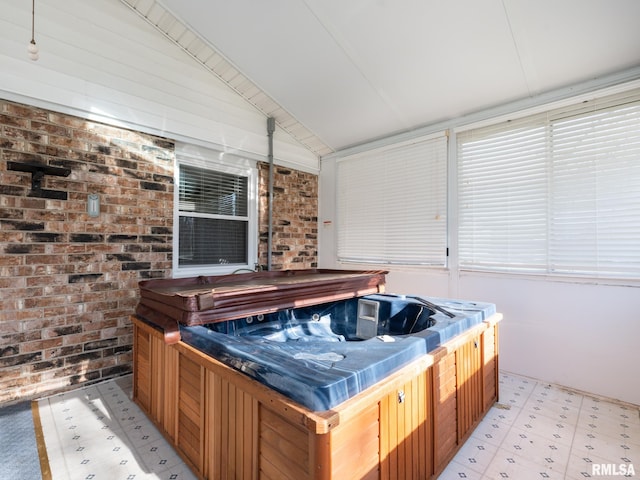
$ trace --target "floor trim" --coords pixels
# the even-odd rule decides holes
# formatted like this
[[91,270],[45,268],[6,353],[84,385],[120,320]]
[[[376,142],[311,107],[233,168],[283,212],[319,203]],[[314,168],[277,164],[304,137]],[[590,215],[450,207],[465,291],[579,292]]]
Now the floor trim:
[[31,402],[31,407],[38,453],[42,478],[44,480],[52,480],[52,475],[49,462],[40,416],[38,401],[35,400]]

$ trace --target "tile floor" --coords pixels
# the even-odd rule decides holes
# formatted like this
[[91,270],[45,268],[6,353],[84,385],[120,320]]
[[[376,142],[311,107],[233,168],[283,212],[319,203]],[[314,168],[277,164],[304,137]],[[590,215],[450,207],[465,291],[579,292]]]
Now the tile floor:
[[52,480],[136,480],[143,479],[192,480],[196,478],[160,433],[131,399],[132,379],[131,375],[47,398],[39,401],[40,420],[44,434]]
[[633,472],[640,479],[640,410],[634,406],[618,404],[510,374],[500,372],[500,402],[493,407],[440,476],[438,480],[479,479],[483,480],[506,479],[557,479],[578,480],[586,478],[623,478]]
[[[624,406],[503,372],[500,376],[500,402],[494,406],[441,475],[438,480],[469,479],[556,479],[579,480],[586,478],[623,478],[632,471],[640,479],[640,412],[638,407]],[[40,401],[40,414],[53,480],[85,480],[191,479],[195,478],[166,441],[131,399],[131,376],[122,378],[48,398]]]

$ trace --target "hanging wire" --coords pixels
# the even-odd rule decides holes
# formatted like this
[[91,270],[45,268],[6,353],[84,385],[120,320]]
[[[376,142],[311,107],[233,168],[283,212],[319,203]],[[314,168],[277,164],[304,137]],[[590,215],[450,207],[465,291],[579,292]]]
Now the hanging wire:
[[35,43],[34,35],[35,17],[35,0],[32,0],[32,32],[31,43]]
[[28,47],[29,58],[34,61],[38,60],[39,56],[39,50],[36,44],[35,39],[35,0],[32,0],[32,32],[31,39],[30,43]]

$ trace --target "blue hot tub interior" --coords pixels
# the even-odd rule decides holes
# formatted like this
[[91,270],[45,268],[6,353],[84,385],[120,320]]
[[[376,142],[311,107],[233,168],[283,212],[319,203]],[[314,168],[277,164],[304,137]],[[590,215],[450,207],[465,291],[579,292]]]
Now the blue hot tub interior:
[[221,322],[203,326],[180,326],[182,340],[188,344],[259,381],[314,411],[327,410],[380,381],[409,362],[431,351],[450,339],[495,313],[495,306],[491,304],[412,296],[377,294],[318,305],[284,310],[268,314]]

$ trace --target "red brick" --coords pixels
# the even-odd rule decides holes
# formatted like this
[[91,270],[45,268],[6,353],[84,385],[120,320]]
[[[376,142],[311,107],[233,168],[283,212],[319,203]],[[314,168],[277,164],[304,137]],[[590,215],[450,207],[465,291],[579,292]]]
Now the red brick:
[[[173,192],[173,161],[175,154],[172,141],[22,104],[0,100],[0,136],[10,140],[0,159],[0,179],[8,194],[0,195],[0,206],[24,223],[23,229],[3,229],[0,233],[0,286],[5,294],[0,302],[0,336],[19,340],[21,355],[34,355],[32,363],[5,369],[0,384],[0,402],[69,389],[86,382],[131,371],[132,326],[129,317],[138,302],[137,283],[144,278],[169,276],[172,268]],[[274,268],[313,268],[317,262],[317,240],[308,236],[316,234],[318,176],[278,166],[276,170],[275,224],[283,224],[274,237],[274,245],[288,246],[287,256],[277,259]],[[45,187],[67,191],[69,200],[48,200],[26,196],[30,183],[29,175],[7,174],[3,162],[10,160],[24,161],[34,158],[56,165],[69,165],[73,174],[66,178],[45,178]],[[266,266],[267,188],[268,164],[259,163],[260,263]],[[86,215],[86,196],[88,192],[101,194],[101,215],[95,219]],[[42,235],[29,235],[28,228],[40,225]],[[122,269],[132,265],[149,267],[148,271]],[[98,350],[83,352],[83,345],[94,345]],[[21,245],[24,252],[15,250],[11,245]],[[87,241],[69,241],[71,236]],[[64,358],[64,368],[55,362]],[[145,181],[153,190],[140,185]],[[159,156],[168,160],[158,163]]]
[[56,338],[48,339],[22,343],[20,346],[20,352],[26,354],[26,353],[39,352],[48,349],[61,346],[63,342],[61,336]]

